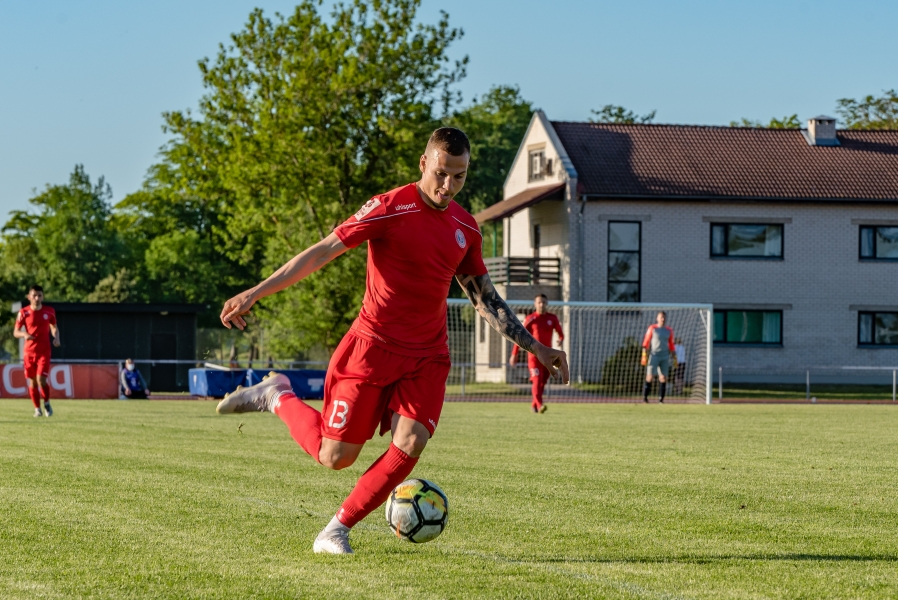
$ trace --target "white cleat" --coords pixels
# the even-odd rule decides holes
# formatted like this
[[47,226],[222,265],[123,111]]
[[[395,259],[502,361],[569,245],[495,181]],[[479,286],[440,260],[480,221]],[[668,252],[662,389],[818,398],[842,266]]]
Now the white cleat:
[[293,390],[289,380],[284,374],[271,372],[259,383],[247,388],[240,386],[233,393],[227,394],[221,402],[217,405],[216,410],[219,414],[242,413],[247,412],[273,412],[274,401],[280,392]]
[[37,418],[37,417],[41,417],[43,416],[42,412],[40,408],[35,408],[35,412],[33,416]]
[[315,540],[313,545],[313,549],[316,554],[322,553],[333,554],[352,554],[354,553],[349,543],[348,535],[348,531],[331,531],[333,532],[322,531]]

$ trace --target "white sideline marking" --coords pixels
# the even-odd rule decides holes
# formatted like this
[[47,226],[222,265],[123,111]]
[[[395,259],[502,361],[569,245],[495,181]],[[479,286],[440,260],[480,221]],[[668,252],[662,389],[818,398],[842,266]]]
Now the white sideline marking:
[[[502,556],[452,548],[440,548],[447,554],[457,554],[471,556],[500,563],[534,567],[565,576],[604,583],[618,590],[630,593],[641,598],[653,598],[661,600],[692,600],[691,598],[663,592],[657,592],[632,583],[622,582],[603,576],[569,570],[535,560],[527,560],[507,558]],[[295,512],[298,507],[281,505],[251,497],[242,497],[237,499],[249,503],[258,504],[288,512]],[[387,531],[386,527],[380,527],[362,522],[354,527],[394,537],[392,533]],[[332,515],[319,513],[300,507],[301,511],[306,515],[323,519],[329,519]]]

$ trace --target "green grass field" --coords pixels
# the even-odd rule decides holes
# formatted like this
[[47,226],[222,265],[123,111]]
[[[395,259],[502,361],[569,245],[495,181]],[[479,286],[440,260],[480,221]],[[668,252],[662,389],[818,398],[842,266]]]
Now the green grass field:
[[553,405],[545,416],[531,415],[526,404],[447,404],[440,427],[414,474],[439,482],[450,498],[449,528],[433,543],[417,546],[393,538],[379,509],[353,532],[354,557],[315,556],[310,544],[364,469],[387,445],[383,438],[369,444],[356,467],[333,473],[315,465],[291,440],[285,427],[271,414],[218,417],[211,402],[56,402],[54,418],[33,419],[29,402],[0,400],[0,596],[4,598],[586,598],[893,598],[898,596],[898,458],[895,448],[898,410],[892,406],[650,405]]

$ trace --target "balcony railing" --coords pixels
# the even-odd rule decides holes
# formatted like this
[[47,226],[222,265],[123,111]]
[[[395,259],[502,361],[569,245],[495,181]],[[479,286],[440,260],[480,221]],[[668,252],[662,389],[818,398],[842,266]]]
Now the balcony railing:
[[534,285],[539,284],[558,285],[561,281],[560,259],[556,258],[506,257],[493,257],[484,259],[485,264],[489,271],[491,280],[495,283],[514,285]]

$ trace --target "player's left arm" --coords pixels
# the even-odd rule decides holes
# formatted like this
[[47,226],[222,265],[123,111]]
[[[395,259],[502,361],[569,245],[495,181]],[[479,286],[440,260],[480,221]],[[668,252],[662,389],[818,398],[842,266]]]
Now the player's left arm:
[[559,347],[562,347],[563,342],[564,338],[563,330],[559,321],[556,314],[555,320],[554,318],[553,323],[553,327],[558,336],[558,341]]
[[674,341],[674,333],[671,327],[667,327],[669,335],[668,340],[668,348],[670,352],[675,352],[676,351]]
[[58,348],[61,344],[58,325],[54,324],[50,324],[50,330],[53,337],[53,346]]
[[477,311],[488,324],[510,341],[536,356],[550,371],[551,375],[556,376],[560,370],[564,384],[569,382],[569,371],[566,354],[561,350],[551,348],[539,343],[517,318],[514,313],[495,289],[488,274],[476,276],[459,274],[456,278]]

